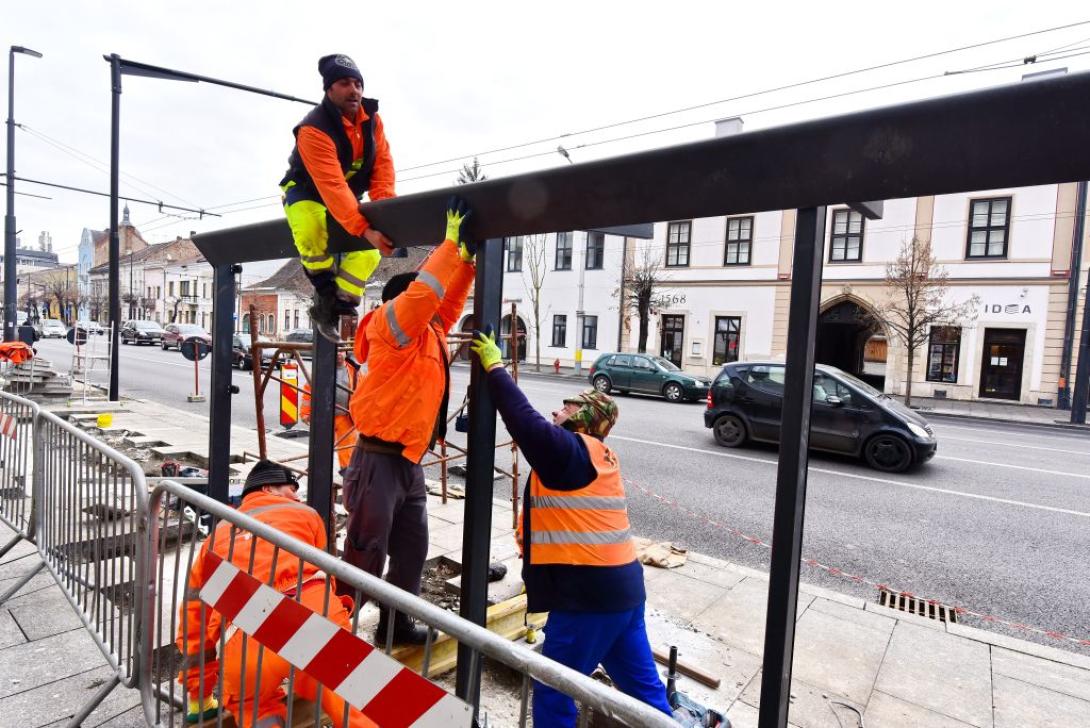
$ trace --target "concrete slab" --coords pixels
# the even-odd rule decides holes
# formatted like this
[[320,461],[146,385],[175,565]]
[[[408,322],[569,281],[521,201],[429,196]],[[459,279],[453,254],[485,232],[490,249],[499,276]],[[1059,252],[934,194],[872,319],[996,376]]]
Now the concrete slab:
[[460,548],[462,544],[463,528],[461,524],[453,524],[432,532],[430,530],[428,536],[429,543],[438,546],[444,551],[448,551]]
[[946,627],[949,633],[992,645],[1035,656],[1040,658],[1090,671],[1090,655],[1080,654],[1045,645],[1022,640],[1003,634],[957,624],[951,624]]
[[1090,702],[997,674],[993,679],[995,707],[995,728],[1021,728],[1028,725],[1037,728],[1067,728],[1090,725]]
[[991,652],[993,674],[1012,678],[1086,701],[1090,701],[1090,674],[1079,668],[994,646]]
[[810,608],[798,619],[795,642],[793,678],[834,693],[845,696],[861,706],[865,706],[882,663],[893,628],[893,622],[878,628],[861,625],[854,621]]
[[27,642],[26,638],[9,611],[5,609],[0,611],[0,649]]
[[887,635],[891,634],[896,624],[897,619],[880,614],[867,611],[861,608],[853,608],[838,601],[830,601],[824,597],[817,597],[811,603],[807,612],[815,610],[831,617],[849,621],[859,626],[883,632]]
[[653,587],[647,590],[647,604],[649,608],[669,615],[673,618],[686,623],[691,621],[728,593],[728,589],[684,576],[677,570],[671,570],[655,578]]
[[861,610],[865,608],[866,600],[837,592],[832,590],[803,583],[800,583],[799,590],[803,593],[829,601],[838,603],[852,608]]
[[0,650],[0,694],[0,698],[23,692],[57,680],[76,675],[104,664],[104,657],[86,630],[74,630],[38,641],[25,643]]
[[873,691],[864,716],[868,725],[897,727],[902,726],[906,727],[925,726],[929,728],[977,728],[972,725],[932,711],[878,691]]
[[[4,725],[24,726],[62,725],[93,696],[112,674],[108,666],[104,665],[76,675],[40,686],[0,700],[0,715],[4,716]],[[118,687],[92,712],[83,725],[88,727],[98,726],[116,716],[140,705],[140,697],[137,691]],[[143,726],[142,710],[139,714]]]
[[55,585],[30,595],[9,601],[8,609],[20,628],[31,642],[82,627],[83,623],[60,589]]
[[[805,728],[842,728],[853,723],[843,721],[856,715],[850,710],[833,704],[829,700],[842,700],[848,702],[847,698],[807,684],[797,679],[792,679],[791,698],[788,717],[790,724]],[[753,706],[759,706],[762,681],[760,673],[745,689],[741,699],[744,703]],[[857,706],[861,711],[863,706]]]
[[[721,640],[756,655],[763,655],[764,635],[768,585],[767,581],[750,577],[744,579],[712,603],[693,620],[693,625]],[[801,615],[814,597],[800,593],[798,597],[798,610]]]
[[[672,570],[689,578],[695,579],[712,585],[729,589],[739,583],[745,576],[737,571],[722,569],[697,562],[687,560],[685,564]],[[647,567],[645,571],[654,569],[657,567]]]
[[896,627],[875,685],[875,689],[913,704],[976,726],[991,726],[992,704],[990,651],[986,645],[903,622],[899,622]]
[[885,607],[875,602],[866,602],[864,607],[865,611],[888,617],[891,616],[901,622],[937,631],[943,632],[947,631],[947,623],[938,620],[934,620],[907,612],[903,612]]

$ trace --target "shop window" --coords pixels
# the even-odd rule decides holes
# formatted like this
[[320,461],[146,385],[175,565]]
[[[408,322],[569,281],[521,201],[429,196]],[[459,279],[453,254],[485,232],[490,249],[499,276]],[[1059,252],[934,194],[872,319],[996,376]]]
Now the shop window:
[[717,366],[738,360],[739,356],[740,333],[741,317],[715,317],[715,334],[713,352],[713,365]]
[[958,364],[960,349],[961,327],[936,326],[931,328],[929,342],[926,381],[949,383],[956,383],[958,379]]

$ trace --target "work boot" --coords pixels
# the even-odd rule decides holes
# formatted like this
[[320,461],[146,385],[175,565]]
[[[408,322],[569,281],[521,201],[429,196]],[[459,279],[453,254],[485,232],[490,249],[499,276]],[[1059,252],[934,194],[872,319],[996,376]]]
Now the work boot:
[[[399,611],[395,617],[393,636],[393,644],[398,645],[423,645],[427,640],[428,631],[426,627],[417,625],[409,615]],[[388,608],[382,606],[376,631],[374,644],[381,648],[386,644],[389,613]]]
[[337,301],[335,295],[323,294],[316,291],[312,297],[312,304],[308,310],[312,324],[317,328],[320,335],[334,343],[339,343],[340,339],[338,329],[338,318],[335,312],[337,305]]

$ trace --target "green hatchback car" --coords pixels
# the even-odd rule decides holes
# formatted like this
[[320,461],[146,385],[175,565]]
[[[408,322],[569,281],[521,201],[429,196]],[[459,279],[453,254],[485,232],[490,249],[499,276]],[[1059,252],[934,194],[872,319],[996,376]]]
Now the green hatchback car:
[[707,396],[711,382],[710,378],[688,375],[671,362],[663,357],[644,354],[607,353],[599,356],[590,369],[589,380],[593,387],[601,392],[606,393],[616,390],[624,394],[632,392],[660,395],[672,402],[680,402],[688,400],[704,400]]

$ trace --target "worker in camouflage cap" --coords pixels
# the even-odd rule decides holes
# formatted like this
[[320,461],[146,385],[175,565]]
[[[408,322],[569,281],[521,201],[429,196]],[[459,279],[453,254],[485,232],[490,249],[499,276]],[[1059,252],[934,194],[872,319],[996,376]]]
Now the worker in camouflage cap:
[[618,419],[618,407],[611,397],[594,389],[588,389],[574,397],[563,399],[564,405],[578,405],[580,409],[569,414],[566,420],[567,429],[576,432],[580,432],[601,439],[606,437]]

